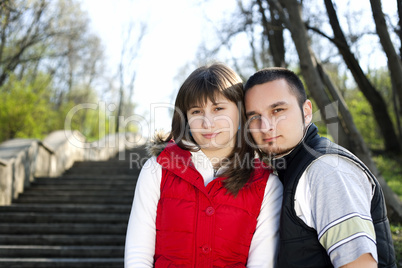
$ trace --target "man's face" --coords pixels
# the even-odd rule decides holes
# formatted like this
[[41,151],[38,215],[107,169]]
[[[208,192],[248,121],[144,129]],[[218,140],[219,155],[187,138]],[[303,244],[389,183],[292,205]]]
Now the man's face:
[[311,122],[312,114],[312,108],[311,103],[308,99],[303,105],[303,115],[295,95],[291,92],[287,83],[284,79],[281,79],[254,86],[246,92],[245,99],[245,105],[248,122],[248,127],[255,142],[259,149],[268,154],[273,155],[281,155],[293,149],[301,140],[304,134],[305,126]]

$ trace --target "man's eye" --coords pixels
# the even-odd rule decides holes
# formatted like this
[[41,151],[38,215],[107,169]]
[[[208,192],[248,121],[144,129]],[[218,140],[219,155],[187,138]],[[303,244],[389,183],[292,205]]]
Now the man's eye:
[[250,123],[252,121],[261,119],[261,116],[259,115],[255,115],[249,118]]
[[220,111],[224,109],[225,108],[219,107],[217,107],[216,106],[215,111]]
[[276,108],[278,109],[274,109],[274,113],[278,113],[284,110],[283,108]]

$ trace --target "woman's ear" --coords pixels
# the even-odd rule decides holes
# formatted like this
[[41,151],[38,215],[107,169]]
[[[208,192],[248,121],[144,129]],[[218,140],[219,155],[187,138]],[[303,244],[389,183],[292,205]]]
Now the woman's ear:
[[312,105],[311,101],[307,99],[304,103],[303,106],[304,118],[304,122],[306,126],[312,122]]

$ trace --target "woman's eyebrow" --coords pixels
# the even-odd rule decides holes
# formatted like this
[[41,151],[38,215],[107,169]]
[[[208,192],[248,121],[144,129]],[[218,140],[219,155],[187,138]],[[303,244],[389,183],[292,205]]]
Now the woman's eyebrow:
[[195,105],[191,106],[188,108],[189,110],[195,108],[200,108],[202,107],[198,105]]
[[216,102],[212,104],[216,106],[217,105],[225,104],[228,104],[230,102],[224,101],[218,101],[220,102]]

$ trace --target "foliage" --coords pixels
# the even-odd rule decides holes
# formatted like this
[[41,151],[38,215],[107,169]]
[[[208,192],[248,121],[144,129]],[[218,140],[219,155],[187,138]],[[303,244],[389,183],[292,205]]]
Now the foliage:
[[113,133],[114,129],[109,129],[110,121],[111,116],[107,116],[106,111],[102,107],[103,104],[100,102],[84,102],[76,104],[72,102],[64,104],[62,118],[59,120],[64,123],[62,129],[68,129],[77,130],[83,134],[89,141],[97,140],[110,133]]
[[402,167],[400,164],[401,160],[396,159],[382,155],[378,155],[373,157],[373,159],[375,162],[377,167],[383,176],[387,183],[391,188],[399,197],[402,201],[402,180],[401,182]]
[[375,86],[382,94],[387,105],[391,106],[393,104],[393,100],[394,96],[392,94],[392,87],[390,75],[388,68],[382,67],[381,68],[370,70],[369,71],[368,75],[371,81]]
[[[102,103],[98,101],[95,93],[90,90],[73,90],[68,98],[70,100],[60,104],[54,102],[55,92],[49,75],[40,73],[35,80],[24,78],[19,81],[15,75],[11,75],[8,80],[0,89],[0,101],[2,104],[0,111],[0,140],[4,140],[16,138],[34,138],[41,139],[52,131],[60,129],[70,129],[79,131],[90,140],[96,140],[113,131],[108,131],[110,117],[101,106]],[[68,118],[71,118],[71,124],[67,125]]]
[[14,138],[25,138],[30,137],[41,138],[45,134],[49,133],[52,128],[52,123],[55,119],[56,115],[50,102],[52,88],[51,87],[49,76],[41,73],[34,81],[29,81],[24,79],[18,81],[15,75],[11,75],[7,83],[0,88],[0,101],[2,104],[0,111],[0,139],[3,140]]
[[[373,110],[361,92],[357,89],[348,88],[344,92],[344,96],[357,128],[362,135],[365,142],[369,145],[371,150],[384,150],[384,144],[383,139],[380,133],[378,125],[375,120],[373,114]],[[396,117],[393,109],[393,104],[394,98],[392,94],[392,87],[388,70],[383,67],[369,71],[369,77],[371,81],[382,95],[389,111],[388,111],[396,126]]]
[[[0,42],[0,142],[11,138],[35,138],[40,139],[54,130],[67,129],[78,130],[91,141],[101,138],[105,135],[115,132],[114,121],[116,117],[104,108],[105,103],[99,100],[99,93],[94,90],[94,86],[104,82],[109,79],[105,72],[103,47],[98,36],[92,33],[89,26],[90,21],[87,13],[82,10],[80,1],[75,0],[17,0],[4,2],[0,6],[0,31],[2,35]],[[125,99],[127,104],[125,108],[130,115],[133,111],[134,106],[129,99]],[[133,125],[126,129],[135,130]]]
[[401,265],[402,259],[402,225],[392,225],[391,223],[391,230],[394,246],[397,264],[397,267],[402,267],[402,263]]
[[352,115],[356,126],[363,138],[367,145],[372,149],[378,150],[383,149],[383,141],[379,131],[378,126],[373,116],[373,111],[361,92],[362,91],[356,90],[347,90],[345,93],[345,99]]
[[[402,182],[401,180],[402,168],[400,165],[398,160],[382,155],[378,155],[373,157],[373,158],[379,170],[383,176],[387,183],[394,192],[402,199]],[[402,267],[402,225],[400,224],[395,225],[391,224],[391,231],[394,244],[395,251],[398,267]]]

